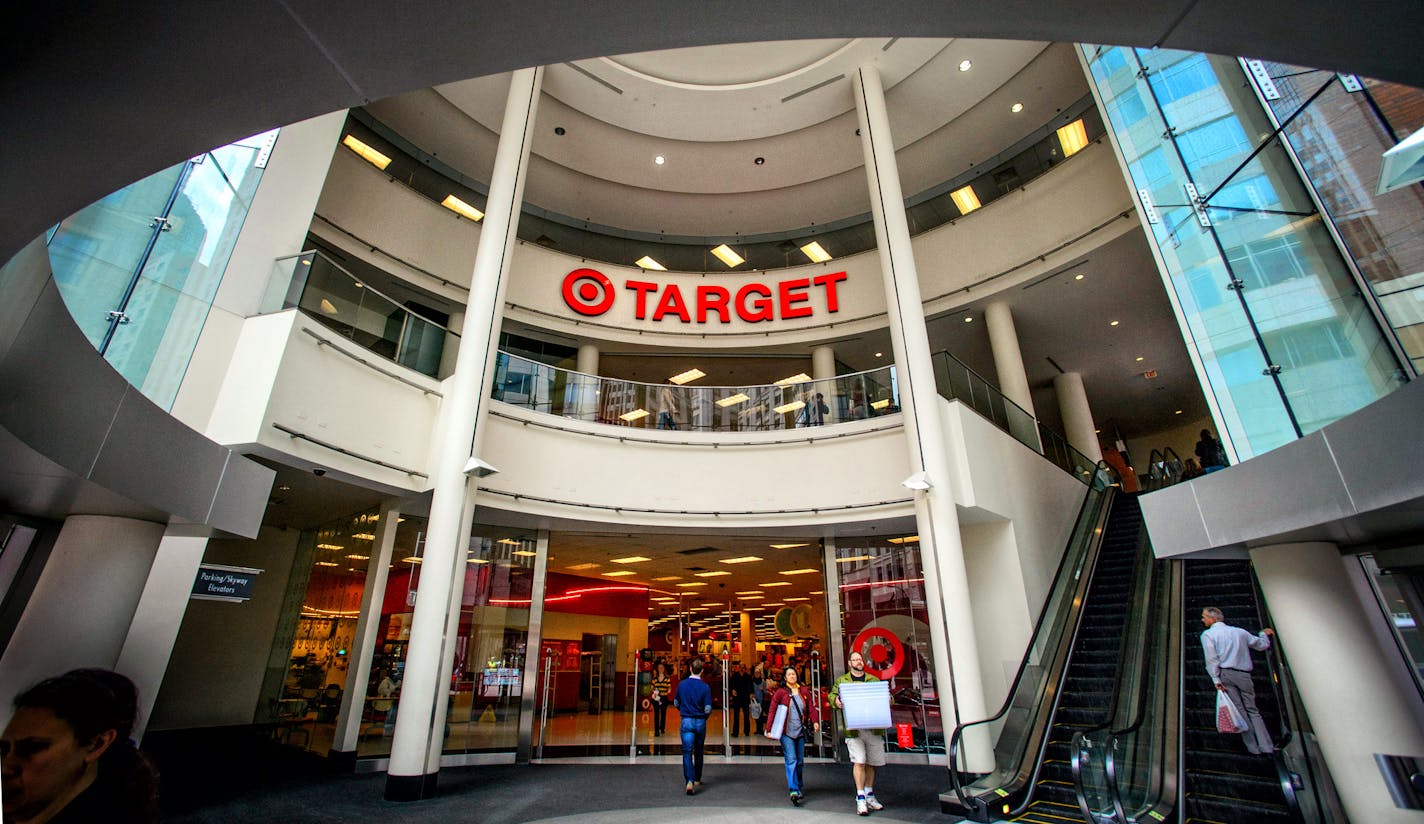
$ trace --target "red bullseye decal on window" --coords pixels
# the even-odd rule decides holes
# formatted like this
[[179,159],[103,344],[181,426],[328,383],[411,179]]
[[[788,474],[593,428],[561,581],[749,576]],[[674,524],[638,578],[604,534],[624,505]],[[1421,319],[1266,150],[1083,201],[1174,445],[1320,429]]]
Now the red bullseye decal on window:
[[572,270],[565,278],[562,287],[562,295],[567,305],[576,312],[585,316],[598,316],[608,311],[615,299],[615,289],[611,280],[601,272],[587,268]]
[[862,631],[851,644],[851,650],[860,652],[865,660],[865,671],[883,680],[893,678],[902,668],[905,662],[905,649],[899,638],[890,631],[879,627],[871,627]]

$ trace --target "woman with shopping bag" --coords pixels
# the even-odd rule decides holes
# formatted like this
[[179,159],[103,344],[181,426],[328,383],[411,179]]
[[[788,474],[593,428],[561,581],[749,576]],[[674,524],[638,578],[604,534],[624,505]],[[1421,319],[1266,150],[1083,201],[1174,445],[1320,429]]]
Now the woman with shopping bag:
[[795,806],[801,806],[803,795],[803,777],[805,753],[805,733],[808,728],[819,736],[820,730],[820,710],[812,700],[810,690],[800,683],[797,671],[792,665],[785,668],[783,685],[775,691],[765,709],[766,721],[766,737],[781,742],[790,801]]

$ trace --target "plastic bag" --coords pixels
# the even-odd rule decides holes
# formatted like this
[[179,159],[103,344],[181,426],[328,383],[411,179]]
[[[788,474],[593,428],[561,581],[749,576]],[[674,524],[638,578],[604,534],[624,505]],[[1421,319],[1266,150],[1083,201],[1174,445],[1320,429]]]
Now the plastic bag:
[[1246,718],[1242,712],[1231,700],[1225,691],[1217,691],[1217,730],[1222,733],[1244,733],[1247,728]]
[[754,697],[749,698],[749,716],[753,719],[760,719],[762,711],[761,703]]

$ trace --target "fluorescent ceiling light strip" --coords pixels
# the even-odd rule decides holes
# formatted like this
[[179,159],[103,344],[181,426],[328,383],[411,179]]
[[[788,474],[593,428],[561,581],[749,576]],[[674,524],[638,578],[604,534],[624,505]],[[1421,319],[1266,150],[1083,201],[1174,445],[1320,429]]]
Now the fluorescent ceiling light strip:
[[773,407],[773,411],[779,414],[784,414],[790,412],[796,411],[806,406],[804,401],[797,400],[780,406]]
[[951,192],[951,198],[962,214],[967,214],[980,208],[982,204],[971,186],[966,186]]
[[730,268],[735,268],[746,260],[725,244],[721,244],[710,251],[715,256]]
[[352,135],[346,135],[341,143],[382,171],[392,162],[392,159]]
[[646,270],[667,271],[666,267],[661,264],[649,256],[646,255],[634,262],[636,266]]
[[817,573],[819,570],[812,568],[803,568],[799,569],[780,571],[779,575],[790,576]]
[[787,549],[805,547],[809,545],[808,543],[785,543],[781,544],[773,544],[768,546],[774,549]]
[[672,384],[682,385],[694,381],[706,376],[704,372],[697,368],[693,368],[673,376],[668,379]]
[[695,573],[694,572],[695,577],[704,578],[728,576],[732,574],[731,571],[719,570]]
[[637,573],[632,570],[617,570],[608,572],[602,573],[605,577],[621,577],[634,575]]
[[736,564],[740,564],[756,562],[763,560],[763,559],[757,556],[743,556],[735,558],[721,559],[720,558],[719,563],[731,565]]
[[743,393],[739,393],[714,401],[718,406],[724,408],[745,402],[751,399],[749,396]]
[[649,557],[634,555],[610,560],[611,563],[622,564],[627,564],[645,562],[651,560]]
[[1065,157],[1071,156],[1086,147],[1088,141],[1083,120],[1079,119],[1058,129],[1057,134]]
[[833,257],[816,241],[813,241],[800,247],[801,251],[811,260],[818,263],[829,261]]
[[812,381],[811,377],[803,372],[775,381],[773,385],[780,386],[784,386]]
[[622,420],[630,422],[646,417],[650,414],[647,410],[640,408],[628,412],[617,416]]
[[481,221],[485,214],[478,209],[452,194],[446,196],[441,205],[454,212],[473,221]]

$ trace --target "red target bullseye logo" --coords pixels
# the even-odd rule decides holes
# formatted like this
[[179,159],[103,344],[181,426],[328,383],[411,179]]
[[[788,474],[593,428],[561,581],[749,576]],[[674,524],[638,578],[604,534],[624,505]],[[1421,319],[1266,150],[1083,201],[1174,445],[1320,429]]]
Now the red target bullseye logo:
[[865,659],[865,671],[883,680],[891,679],[900,671],[905,662],[905,651],[902,643],[896,635],[883,628],[871,627],[862,631],[856,638],[851,647],[852,651],[859,651]]
[[576,312],[585,316],[594,316],[603,314],[611,308],[615,298],[615,289],[611,280],[600,272],[586,267],[571,271],[565,278],[562,285],[562,295],[567,305]]

